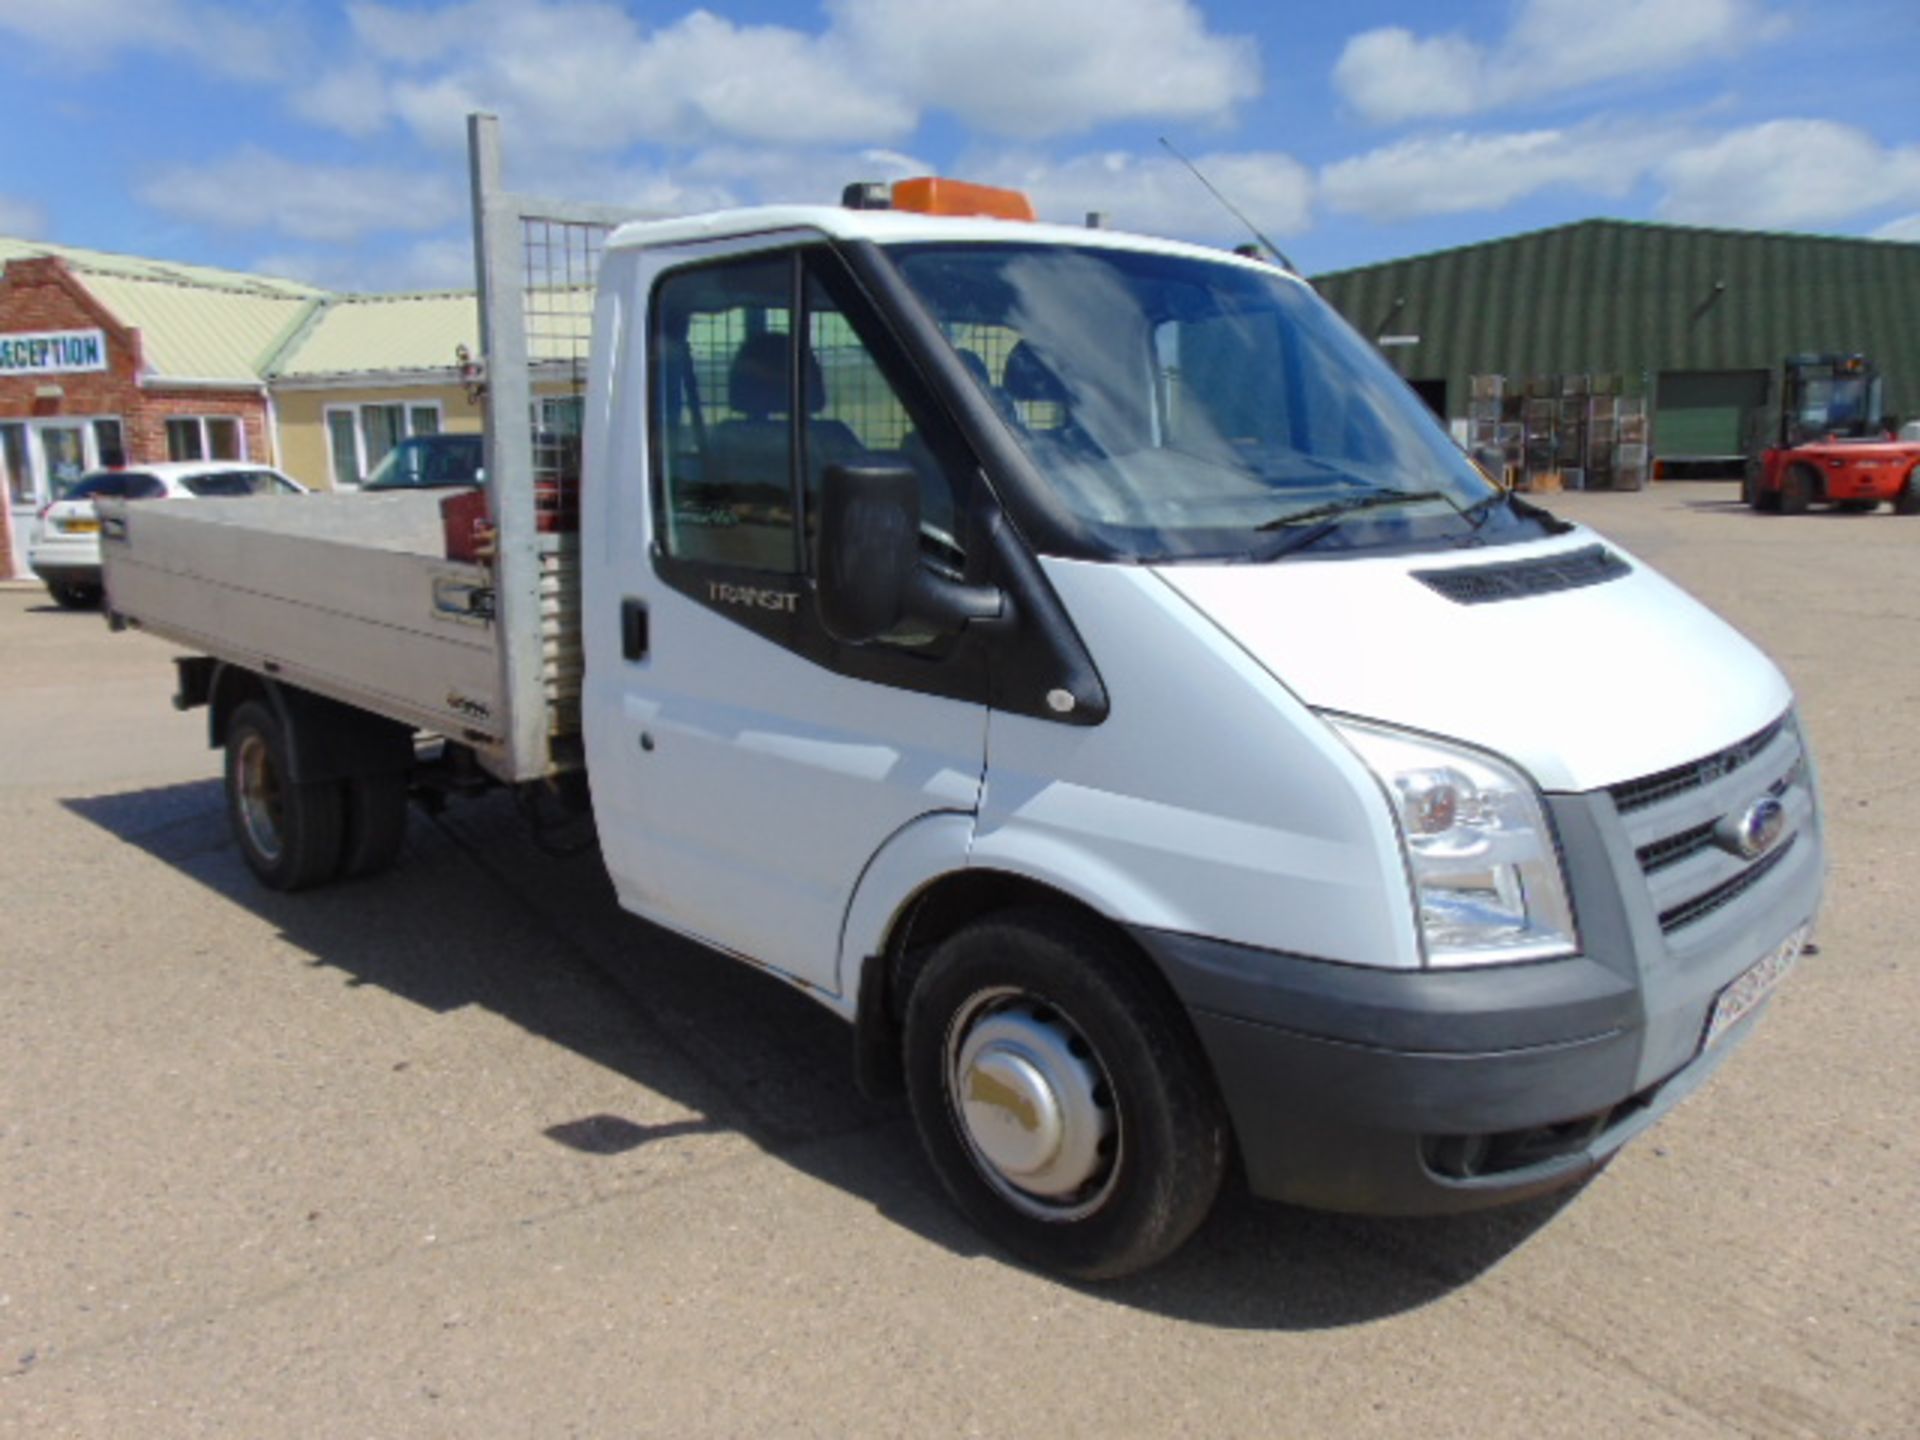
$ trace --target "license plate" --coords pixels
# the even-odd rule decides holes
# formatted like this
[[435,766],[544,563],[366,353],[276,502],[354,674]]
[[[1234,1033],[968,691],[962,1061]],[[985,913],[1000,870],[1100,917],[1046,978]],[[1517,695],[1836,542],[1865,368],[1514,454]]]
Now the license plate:
[[1802,926],[1726,986],[1716,1000],[1708,1022],[1701,1048],[1710,1047],[1763,1001],[1793,967],[1802,952],[1808,937],[1807,927]]
[[60,522],[60,528],[64,534],[84,534],[97,533],[100,529],[100,521],[96,519],[73,519]]

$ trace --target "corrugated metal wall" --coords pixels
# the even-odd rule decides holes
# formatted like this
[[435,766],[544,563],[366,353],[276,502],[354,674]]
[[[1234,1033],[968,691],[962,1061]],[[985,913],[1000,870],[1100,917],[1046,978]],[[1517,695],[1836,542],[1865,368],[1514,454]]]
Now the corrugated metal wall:
[[1365,335],[1418,335],[1420,343],[1384,351],[1408,379],[1445,379],[1448,415],[1466,416],[1472,374],[1621,373],[1630,392],[1651,395],[1659,371],[1767,369],[1775,378],[1786,354],[1816,351],[1861,352],[1878,363],[1886,379],[1887,408],[1905,418],[1920,416],[1920,244],[1702,229],[1596,219],[1474,246],[1315,277],[1315,287]]

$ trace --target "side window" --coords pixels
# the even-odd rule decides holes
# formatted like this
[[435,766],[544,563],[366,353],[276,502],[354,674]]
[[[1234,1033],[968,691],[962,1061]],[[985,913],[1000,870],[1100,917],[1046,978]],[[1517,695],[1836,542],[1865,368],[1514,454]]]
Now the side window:
[[656,288],[653,319],[655,354],[653,408],[660,542],[669,556],[733,567],[792,574],[802,570],[794,491],[794,386],[792,382],[794,259],[791,254],[773,258],[755,257],[679,271],[666,276]]
[[811,266],[806,288],[806,363],[809,376],[809,414],[802,434],[809,547],[814,539],[812,520],[824,471],[836,463],[911,467],[919,481],[923,555],[956,573],[964,568],[964,508],[960,478],[968,472],[957,462],[958,444],[946,421],[927,422],[904,400],[889,375],[889,356],[878,353],[821,275]]

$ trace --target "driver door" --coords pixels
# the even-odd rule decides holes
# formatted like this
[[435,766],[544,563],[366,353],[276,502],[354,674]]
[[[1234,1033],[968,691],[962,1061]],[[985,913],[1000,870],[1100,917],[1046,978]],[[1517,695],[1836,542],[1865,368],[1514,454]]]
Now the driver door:
[[[591,603],[618,612],[620,656],[590,665],[589,739],[595,800],[608,866],[628,908],[834,994],[842,924],[859,876],[889,838],[928,814],[977,812],[986,754],[985,664],[964,638],[904,634],[866,647],[837,646],[818,624],[811,591],[811,498],[828,464],[912,464],[953,513],[951,475],[966,474],[951,430],[900,377],[904,366],[825,246],[774,246],[763,239],[636,255],[624,284],[629,365],[616,387],[614,429],[645,447],[646,462],[605,477],[622,515],[600,584],[588,583]],[[594,616],[604,638],[613,615]]]

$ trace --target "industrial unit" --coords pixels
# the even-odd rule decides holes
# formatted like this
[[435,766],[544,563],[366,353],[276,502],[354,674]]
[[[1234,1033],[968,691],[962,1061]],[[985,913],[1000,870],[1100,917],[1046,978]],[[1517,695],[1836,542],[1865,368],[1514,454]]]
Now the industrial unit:
[[1647,442],[1656,476],[1737,475],[1759,419],[1777,409],[1782,360],[1802,351],[1863,353],[1882,369],[1888,413],[1912,419],[1920,403],[1920,245],[1893,241],[1737,231],[1596,219],[1316,277],[1315,287],[1386,354],[1431,407],[1468,438],[1476,401],[1616,394],[1641,400],[1650,413]]

